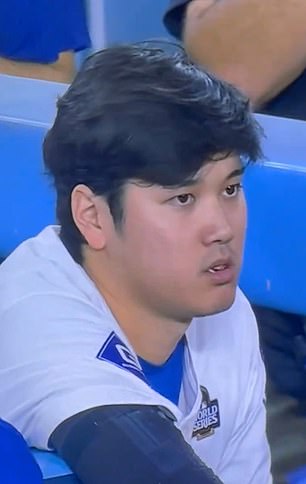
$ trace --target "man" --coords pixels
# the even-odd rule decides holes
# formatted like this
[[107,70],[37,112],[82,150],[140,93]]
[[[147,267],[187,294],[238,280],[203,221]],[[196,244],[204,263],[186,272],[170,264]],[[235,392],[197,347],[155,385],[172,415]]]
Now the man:
[[[306,2],[302,0],[170,0],[169,7],[164,19],[166,26],[171,33],[183,40],[186,48],[194,59],[214,73],[238,87],[248,95],[256,110],[266,114],[295,118],[306,120]],[[305,407],[306,395],[306,385],[305,360],[306,356],[305,319],[300,316],[258,307],[254,307],[259,325],[263,350],[268,373],[278,390],[297,399],[302,407]]]
[[0,482],[4,484],[22,484],[26,483],[33,484],[42,484],[42,476],[38,466],[31,455],[30,451],[21,435],[11,426],[0,419]]
[[25,77],[36,78],[60,82],[71,82],[75,74],[75,52],[90,47],[90,42],[86,24],[83,0],[63,0],[59,1],[49,0],[1,0],[0,5],[0,74],[6,74]]
[[169,0],[169,8],[164,18],[167,29],[174,35],[183,39],[187,50],[195,60],[220,77],[235,85],[248,95],[256,109],[269,114],[306,119],[306,22],[306,2],[302,0],[189,0]]
[[236,286],[241,261],[245,224],[245,202],[240,183],[246,160],[255,161],[260,155],[260,131],[245,98],[234,88],[195,67],[184,55],[172,55],[141,45],[108,48],[89,58],[67,92],[59,102],[56,120],[44,143],[44,160],[56,186],[58,227],[49,227],[36,237],[24,242],[0,267],[0,383],[5,398],[0,399],[0,413],[20,429],[31,446],[56,450],[84,483],[115,483],[182,484],[188,482],[207,484],[219,481],[206,465],[226,484],[238,484],[243,474],[244,484],[270,484],[270,458],[265,433],[265,374],[259,350],[255,318],[246,299]]

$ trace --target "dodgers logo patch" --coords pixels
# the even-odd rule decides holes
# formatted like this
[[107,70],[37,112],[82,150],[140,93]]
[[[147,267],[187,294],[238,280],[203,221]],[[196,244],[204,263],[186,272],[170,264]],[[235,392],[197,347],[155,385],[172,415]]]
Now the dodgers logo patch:
[[96,357],[100,360],[105,361],[112,363],[122,369],[126,370],[145,381],[146,379],[138,360],[135,356],[122,340],[113,332],[112,332],[107,339],[98,353]]
[[198,412],[196,421],[193,428],[192,438],[199,440],[214,434],[216,428],[220,427],[220,419],[219,404],[217,399],[210,400],[209,392],[205,387],[201,386],[202,400],[200,408]]

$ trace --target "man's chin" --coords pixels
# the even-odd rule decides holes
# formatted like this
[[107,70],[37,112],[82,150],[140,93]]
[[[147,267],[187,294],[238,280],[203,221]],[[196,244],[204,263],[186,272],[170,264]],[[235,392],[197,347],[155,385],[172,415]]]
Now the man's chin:
[[227,295],[226,297],[219,298],[214,302],[213,300],[205,309],[204,307],[202,311],[200,310],[196,317],[210,316],[224,312],[230,309],[233,304],[235,300],[236,290],[233,290],[232,293]]

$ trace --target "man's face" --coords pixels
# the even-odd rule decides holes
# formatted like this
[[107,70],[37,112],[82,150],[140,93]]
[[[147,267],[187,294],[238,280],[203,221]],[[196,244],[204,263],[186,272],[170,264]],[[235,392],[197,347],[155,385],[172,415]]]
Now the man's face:
[[134,300],[144,307],[164,317],[174,318],[179,321],[185,321],[195,316],[213,314],[229,308],[233,303],[241,262],[246,219],[245,198],[240,188],[241,176],[241,163],[237,157],[229,157],[223,160],[204,165],[196,177],[194,184],[180,188],[167,189],[159,186],[147,186],[129,183],[126,187],[123,203],[125,215],[121,231],[114,228],[109,234],[106,246],[106,254],[120,280],[119,284],[124,286]]

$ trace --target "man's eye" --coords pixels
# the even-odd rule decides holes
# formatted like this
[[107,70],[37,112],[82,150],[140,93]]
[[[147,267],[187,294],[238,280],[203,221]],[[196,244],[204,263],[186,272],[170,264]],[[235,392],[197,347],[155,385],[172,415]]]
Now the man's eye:
[[184,194],[176,196],[173,200],[179,205],[182,206],[186,206],[192,204],[194,201],[194,196],[191,194],[187,194]]
[[235,183],[237,184],[232,184],[227,186],[225,190],[225,195],[228,197],[234,197],[238,195],[242,188],[242,184],[240,183]]

